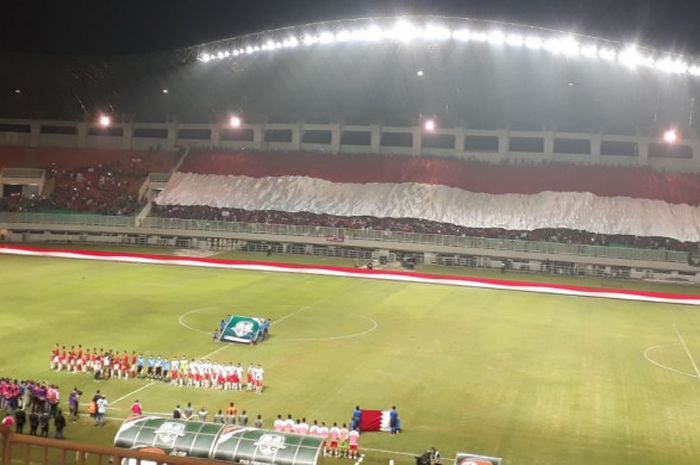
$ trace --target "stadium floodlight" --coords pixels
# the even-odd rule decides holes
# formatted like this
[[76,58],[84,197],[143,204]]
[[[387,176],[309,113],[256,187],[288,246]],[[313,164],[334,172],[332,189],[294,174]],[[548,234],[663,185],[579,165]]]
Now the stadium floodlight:
[[14,90],[14,93],[17,94],[21,94],[21,89],[18,88]]
[[273,40],[269,40],[263,45],[269,50],[274,50],[275,48],[275,43]]
[[236,49],[237,50],[233,50],[232,54],[234,55],[232,56],[237,56],[239,55],[239,51]]
[[543,47],[546,50],[554,54],[557,54],[562,52],[562,45],[561,41],[557,38],[550,38],[544,42]]
[[400,20],[384,35],[388,38],[398,41],[407,43],[411,41],[418,36],[418,30],[409,22],[405,20]]
[[237,129],[242,127],[243,122],[241,117],[237,115],[231,115],[229,119],[229,126],[234,129]]
[[335,37],[338,42],[347,42],[353,39],[352,33],[350,31],[346,30],[342,30],[338,32],[337,32]]
[[653,65],[654,62],[652,58],[646,57],[639,52],[635,46],[630,46],[618,53],[618,60],[624,65],[632,69],[636,68],[643,65],[648,66]]
[[101,127],[106,128],[110,126],[111,124],[111,117],[107,115],[103,114],[101,115],[100,115],[98,119],[98,123]]
[[219,51],[217,54],[217,56],[219,59],[223,59],[224,57],[225,56],[223,51]]
[[510,46],[519,47],[523,45],[524,43],[524,38],[519,34],[511,34],[507,35],[505,40],[508,45]]
[[246,53],[250,55],[250,54],[254,53],[254,51],[253,47],[249,46],[247,47],[246,48]]
[[505,38],[504,34],[500,31],[496,30],[497,31],[491,31],[488,35],[488,42],[493,45],[501,45],[505,42]]
[[675,59],[675,60],[669,57],[665,57],[665,58],[657,60],[654,64],[655,68],[665,72],[676,74],[683,74],[687,73],[689,69],[689,65],[681,60]]
[[525,40],[525,46],[530,49],[537,50],[541,49],[543,45],[543,43],[542,39],[536,36],[528,36]]
[[422,70],[418,70],[416,73],[417,76],[419,77],[423,77],[424,75],[424,71]]
[[693,76],[695,76],[700,77],[700,65],[694,65],[689,67],[688,72],[690,74]]
[[470,32],[468,29],[464,28],[453,31],[452,35],[453,39],[458,40],[456,41],[466,42],[470,40]]
[[302,39],[303,44],[307,46],[310,46],[315,44],[318,43],[318,39],[316,36],[310,35],[305,35]]
[[603,48],[598,51],[598,57],[606,61],[612,61],[616,59],[617,53],[614,49],[610,48]]
[[201,61],[207,62],[211,60],[211,55],[208,53],[204,53],[201,58],[203,60]]
[[430,40],[436,40],[438,41],[449,40],[452,35],[450,31],[447,27],[440,25],[436,25],[430,24],[426,26],[423,35],[425,39]]
[[581,55],[588,58],[597,58],[598,56],[598,50],[596,46],[594,45],[585,45],[580,48]]
[[423,126],[425,131],[428,132],[434,132],[436,128],[436,123],[434,119],[429,119],[425,121]]
[[663,138],[666,143],[670,144],[674,144],[678,139],[678,135],[676,130],[672,128],[667,130],[663,133]]
[[169,92],[170,91],[166,88],[163,88],[162,91],[163,94],[168,94]]
[[329,32],[322,32],[319,36],[319,43],[322,44],[330,44],[336,41],[334,34]]
[[568,56],[575,56],[579,55],[580,51],[580,47],[577,41],[570,37],[568,37],[561,40],[561,53]]
[[290,48],[294,48],[298,46],[299,45],[299,41],[295,36],[294,38],[293,36],[288,39],[288,43]]
[[471,32],[470,37],[469,35],[470,40],[478,42],[487,42],[489,38],[489,35],[483,32]]

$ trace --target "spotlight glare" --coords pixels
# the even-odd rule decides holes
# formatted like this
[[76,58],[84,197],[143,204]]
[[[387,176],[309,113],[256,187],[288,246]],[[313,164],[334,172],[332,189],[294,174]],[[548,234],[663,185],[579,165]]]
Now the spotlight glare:
[[561,52],[565,55],[572,56],[577,56],[580,52],[580,47],[578,43],[574,39],[569,37],[561,41]]
[[537,49],[541,49],[543,44],[542,39],[536,36],[530,36],[525,39],[525,46],[530,49],[537,50]]
[[99,116],[98,121],[99,125],[104,128],[109,127],[111,124],[111,117],[103,114]]
[[204,53],[201,58],[203,60],[201,61],[207,62],[211,60],[211,55],[208,53]]
[[14,93],[17,94],[21,94],[21,89],[18,88],[14,90]]
[[596,46],[594,45],[587,45],[580,48],[581,55],[582,55],[588,58],[596,58],[598,55],[598,51]]
[[234,115],[230,117],[229,124],[230,127],[236,129],[241,127],[242,125],[242,118],[236,115]]
[[489,33],[488,38],[488,42],[493,45],[501,45],[504,43],[505,39],[504,34],[500,31],[493,31]]
[[166,88],[163,88],[162,91],[163,94],[168,94],[169,92],[170,91]]
[[470,37],[470,33],[468,29],[464,28],[464,29],[455,30],[452,34],[453,39],[457,40],[458,41],[465,42],[469,41]]
[[349,30],[342,30],[337,33],[336,34],[336,40],[339,42],[345,42],[350,41],[353,37]]
[[449,29],[444,26],[440,25],[429,25],[425,27],[424,35],[425,39],[430,40],[437,40],[441,41],[443,40],[447,40],[451,37],[451,33]]
[[678,135],[675,129],[667,129],[663,134],[663,138],[666,143],[671,144],[675,143],[678,139]]
[[424,75],[424,71],[422,70],[418,70],[416,74],[419,77],[423,77]]
[[486,33],[482,32],[472,32],[469,37],[470,37],[470,40],[478,42],[484,42],[488,41],[489,37]]
[[617,53],[614,49],[608,48],[603,48],[598,51],[598,57],[604,60],[609,61],[615,60]]
[[224,52],[220,51],[217,53],[217,57],[220,59],[223,59],[224,57]]
[[436,128],[436,124],[434,120],[432,119],[427,119],[424,124],[424,128],[426,132],[433,132]]
[[509,34],[506,38],[506,43],[511,46],[519,47],[523,45],[524,41],[523,37],[521,35],[517,34]]
[[332,33],[328,32],[324,32],[320,34],[319,38],[319,42],[322,44],[329,44],[335,42],[335,37]]

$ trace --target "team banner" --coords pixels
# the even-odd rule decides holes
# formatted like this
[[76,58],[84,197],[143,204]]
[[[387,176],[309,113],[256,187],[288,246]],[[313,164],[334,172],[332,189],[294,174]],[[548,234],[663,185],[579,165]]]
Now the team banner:
[[361,410],[359,425],[359,430],[362,432],[382,431],[387,432],[391,431],[391,426],[390,422],[391,418],[391,410]]
[[455,465],[501,465],[502,461],[502,458],[492,457],[473,454],[462,452],[458,452],[455,459]]
[[136,416],[126,419],[117,432],[114,442],[116,447],[147,450],[173,456],[186,456],[234,462],[245,465],[316,465],[322,444],[322,438],[275,432],[245,427],[179,420],[147,416]]
[[221,341],[245,343],[250,343],[256,340],[261,329],[264,319],[256,317],[236,316],[232,316],[226,324],[218,339]]

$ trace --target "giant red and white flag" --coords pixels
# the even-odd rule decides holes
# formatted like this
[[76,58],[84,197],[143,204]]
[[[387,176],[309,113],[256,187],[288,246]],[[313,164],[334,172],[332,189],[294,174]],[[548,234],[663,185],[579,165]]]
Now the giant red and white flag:
[[361,432],[374,432],[378,431],[389,432],[391,431],[390,424],[390,410],[361,410],[359,428]]
[[700,175],[663,173],[647,168],[562,165],[528,166],[487,164],[440,158],[368,155],[281,154],[192,152],[155,201],[162,205],[203,205],[220,208],[306,212],[323,215],[421,219],[475,228],[499,228],[515,230],[558,228],[589,231],[593,233],[667,237],[685,241],[700,242]]

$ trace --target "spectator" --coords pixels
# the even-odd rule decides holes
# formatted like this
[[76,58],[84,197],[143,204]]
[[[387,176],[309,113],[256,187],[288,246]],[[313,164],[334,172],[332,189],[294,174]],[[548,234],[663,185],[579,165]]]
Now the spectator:
[[56,439],[63,439],[63,430],[66,425],[66,420],[61,410],[59,409],[54,419],[54,423],[56,431],[55,436]]
[[50,417],[49,413],[46,409],[39,417],[39,425],[41,428],[40,432],[40,436],[48,438],[49,434],[49,427]]
[[26,420],[26,413],[22,407],[19,407],[15,412],[15,416],[16,432],[20,434],[23,434],[24,424],[25,426]]
[[100,396],[96,403],[95,426],[105,426],[105,416],[107,412],[108,406],[108,401],[104,396]]

